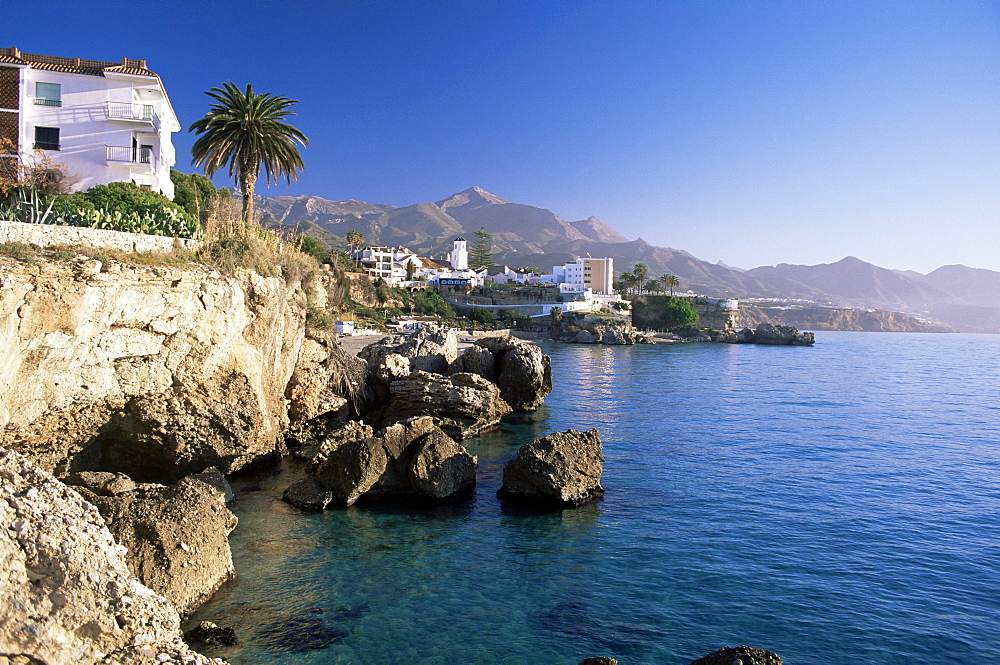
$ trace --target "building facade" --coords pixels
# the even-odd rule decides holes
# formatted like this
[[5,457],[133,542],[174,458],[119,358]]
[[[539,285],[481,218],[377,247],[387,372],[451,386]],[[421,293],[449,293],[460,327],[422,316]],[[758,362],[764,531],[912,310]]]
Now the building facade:
[[592,290],[594,294],[613,295],[614,291],[612,284],[614,271],[612,258],[587,258],[577,259],[562,266],[554,266],[551,279],[552,283],[560,284],[565,292]]
[[42,158],[60,167],[75,181],[74,190],[117,181],[130,181],[173,198],[174,190],[169,174],[176,160],[171,136],[180,126],[159,76],[148,69],[145,60],[122,58],[118,63],[22,53],[16,48],[0,48],[0,135],[13,149],[3,156],[19,159],[22,164],[38,163]]

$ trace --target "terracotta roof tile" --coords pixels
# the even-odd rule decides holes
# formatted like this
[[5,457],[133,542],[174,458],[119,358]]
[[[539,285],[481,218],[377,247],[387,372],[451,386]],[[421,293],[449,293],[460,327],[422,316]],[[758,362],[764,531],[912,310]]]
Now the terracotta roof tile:
[[100,76],[107,72],[156,77],[157,75],[146,68],[145,60],[123,58],[118,62],[102,61],[24,53],[15,48],[0,47],[0,63],[6,63],[29,66],[33,69]]

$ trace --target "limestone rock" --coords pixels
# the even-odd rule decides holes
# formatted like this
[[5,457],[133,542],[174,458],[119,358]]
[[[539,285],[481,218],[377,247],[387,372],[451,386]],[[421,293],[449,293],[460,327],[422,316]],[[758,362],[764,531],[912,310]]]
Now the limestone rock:
[[519,449],[515,458],[508,463],[504,470],[502,487],[498,494],[501,498],[539,508],[577,506],[603,495],[604,490],[600,483],[604,459],[599,435],[596,429],[585,432],[569,430],[563,433],[554,433],[524,445]]
[[120,416],[114,418],[99,438],[104,468],[122,471],[134,478],[158,482],[170,482],[213,466],[229,474],[253,460],[276,451],[277,446],[276,433],[261,405],[248,377],[242,374],[233,374],[197,387],[176,386],[166,391],[133,398],[125,406]]
[[[113,654],[119,662],[150,663],[155,654],[168,650],[188,655],[190,662],[206,663],[211,661],[188,650],[181,640],[178,614],[166,599],[136,581],[122,557],[123,548],[115,542],[98,511],[77,493],[15,452],[0,451],[0,564],[4,573],[0,578],[0,653],[24,655],[31,663],[96,663]],[[151,654],[141,661],[140,652]]]
[[188,614],[206,601],[225,582],[236,577],[227,536],[236,527],[237,519],[225,506],[224,499],[218,490],[202,481],[188,478],[172,485],[141,484],[132,491],[109,496],[101,496],[81,488],[80,493],[97,508],[117,542],[127,548],[125,558],[131,572],[148,587],[170,600],[181,614]]
[[415,495],[439,500],[451,498],[474,485],[476,459],[438,428],[430,416],[422,416],[395,423],[371,436],[346,440],[328,452],[325,459],[315,470],[315,485],[310,486],[307,481],[300,481],[286,492],[285,500],[290,502],[297,495],[307,498],[329,492],[337,504],[350,506],[363,497],[376,498]]
[[334,493],[322,488],[314,475],[310,474],[300,479],[287,488],[282,495],[284,501],[302,510],[311,511],[323,511],[334,499]]
[[342,413],[361,386],[366,367],[363,361],[346,353],[336,342],[329,338],[320,340],[308,338],[303,341],[294,372],[284,392],[289,401],[288,418],[292,423],[310,420],[322,415]]
[[579,665],[618,665],[618,660],[608,657],[590,657],[592,658],[587,658],[580,662]]
[[690,665],[733,665],[738,659],[744,665],[782,665],[783,661],[778,655],[767,650],[740,645],[736,647],[726,647],[691,662]]
[[449,367],[449,374],[462,373],[470,373],[478,375],[492,382],[496,380],[496,364],[493,353],[481,346],[474,346],[465,350]]
[[[443,431],[456,438],[468,438],[498,427],[500,419],[511,412],[511,408],[501,396],[501,388],[476,374],[458,373],[447,377],[422,371],[415,371],[405,378],[392,383],[390,387],[390,401],[381,419],[383,426],[397,420],[429,414]],[[515,365],[509,372],[508,384],[512,386],[512,393],[517,387],[523,371]]]
[[137,485],[132,479],[122,473],[100,472],[75,472],[62,479],[67,485],[85,487],[98,496],[112,496],[136,490]]
[[[0,287],[0,386],[18,386],[18,391],[0,390],[0,445],[16,446],[42,467],[60,474],[89,469],[115,470],[98,464],[101,451],[95,440],[130,401],[160,394],[160,400],[191,401],[193,406],[210,405],[220,385],[240,376],[239,398],[252,408],[229,409],[235,419],[211,412],[197,428],[225,444],[230,464],[218,464],[227,471],[275,442],[288,421],[284,390],[293,372],[304,337],[305,295],[299,284],[246,272],[228,278],[203,268],[135,267],[115,263],[98,272],[83,274],[70,262],[52,261],[31,266],[4,263]],[[197,409],[180,408],[183,419],[197,418]],[[248,433],[238,421],[250,416],[252,433]],[[185,427],[167,427],[182,437]]]
[[475,484],[476,459],[465,449],[441,431],[426,434],[413,459],[410,470],[410,478],[415,490],[427,496],[437,499],[445,499],[466,490]]
[[738,332],[738,339],[742,337],[743,343],[749,343],[767,345],[787,345],[810,346],[815,343],[814,333],[809,332],[801,333],[795,328],[790,326],[778,326],[768,323],[761,323],[753,330],[746,328]]
[[511,335],[501,335],[497,336],[485,337],[476,341],[476,346],[487,350],[494,354],[501,354],[514,349],[525,343],[521,340]]
[[573,342],[581,344],[594,344],[597,340],[596,336],[591,331],[587,330],[581,330],[575,336]]
[[549,357],[542,353],[541,348],[533,344],[521,344],[510,350],[503,352],[498,363],[498,374],[496,382],[500,390],[500,395],[515,413],[535,409],[543,403],[544,399],[552,390],[552,377]]
[[387,337],[362,349],[358,356],[367,362],[370,370],[380,366],[384,357],[391,354],[397,354],[409,359],[410,369],[442,374],[448,372],[448,367],[458,356],[458,341],[457,332],[452,329],[439,330],[432,327],[426,327],[408,336],[396,335]]

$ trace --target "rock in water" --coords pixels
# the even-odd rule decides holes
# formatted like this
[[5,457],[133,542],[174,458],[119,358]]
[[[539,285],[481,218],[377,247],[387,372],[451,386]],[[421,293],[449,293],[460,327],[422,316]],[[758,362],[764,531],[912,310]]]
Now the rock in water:
[[429,433],[425,436],[418,451],[414,456],[410,471],[411,484],[419,492],[434,499],[445,499],[466,490],[475,484],[476,459],[465,449],[441,431]]
[[732,665],[738,659],[742,661],[744,665],[755,663],[759,665],[782,665],[783,661],[778,655],[767,650],[740,645],[736,647],[726,647],[691,662],[690,665]]
[[580,662],[579,665],[618,665],[618,660],[608,657],[590,657],[592,658],[587,658]]
[[600,497],[604,492],[600,479],[603,469],[602,447],[598,432],[594,429],[586,432],[571,430],[561,433],[554,433],[525,445],[518,450],[516,457],[506,465],[503,476],[503,485],[498,494],[500,498],[536,508],[561,508],[577,506]]
[[541,405],[552,389],[552,377],[549,357],[542,353],[541,348],[533,344],[520,344],[514,348],[502,353],[498,362],[497,378],[496,382],[500,389],[500,395],[515,412],[529,411]]
[[768,345],[786,345],[809,346],[815,344],[815,336],[812,332],[801,333],[795,328],[791,326],[774,325],[769,323],[761,323],[753,330],[746,328],[735,335],[738,342]]
[[285,500],[296,505],[295,496],[304,496],[316,508],[329,491],[331,498],[325,501],[350,506],[361,498],[420,496],[438,500],[455,497],[475,484],[476,459],[435,425],[433,417],[421,416],[394,424],[371,436],[365,428],[353,427],[356,438],[342,440],[339,446],[325,452],[326,457],[315,470],[315,485],[308,485],[308,478],[297,483],[286,491]]

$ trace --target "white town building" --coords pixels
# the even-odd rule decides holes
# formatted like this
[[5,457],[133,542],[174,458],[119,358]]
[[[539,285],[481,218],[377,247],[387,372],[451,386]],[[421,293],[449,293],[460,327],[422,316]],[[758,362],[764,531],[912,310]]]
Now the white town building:
[[542,279],[554,284],[559,284],[562,292],[583,292],[589,289],[595,294],[614,295],[614,290],[612,284],[614,271],[612,258],[592,258],[588,257],[577,259],[562,266],[554,266],[551,276],[543,274]]
[[130,181],[173,198],[174,188],[169,175],[176,158],[170,135],[181,128],[159,76],[148,69],[145,60],[122,58],[119,63],[23,53],[16,48],[0,48],[0,138],[7,138],[17,149],[17,154],[7,154],[30,164],[36,155],[46,157],[76,179],[74,189],[82,189],[117,181]]

